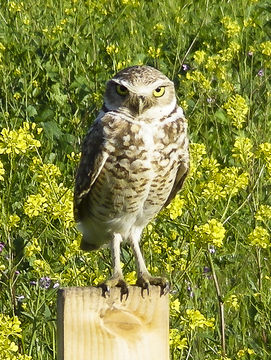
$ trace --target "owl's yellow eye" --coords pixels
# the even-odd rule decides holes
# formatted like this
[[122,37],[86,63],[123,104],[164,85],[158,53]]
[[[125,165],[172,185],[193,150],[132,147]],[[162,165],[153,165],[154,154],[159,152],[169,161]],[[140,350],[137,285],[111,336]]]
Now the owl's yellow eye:
[[165,91],[165,87],[163,86],[157,88],[153,91],[153,95],[156,97],[160,97],[164,95]]
[[116,92],[121,96],[126,96],[128,94],[128,90],[125,86],[117,84],[116,87]]

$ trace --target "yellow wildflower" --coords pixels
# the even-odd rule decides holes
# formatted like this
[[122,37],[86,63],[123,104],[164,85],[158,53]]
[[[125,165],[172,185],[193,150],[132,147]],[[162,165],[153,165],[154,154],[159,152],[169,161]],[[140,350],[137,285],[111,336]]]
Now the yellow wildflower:
[[226,16],[221,19],[221,22],[226,30],[226,33],[229,38],[235,36],[240,33],[240,27],[236,21],[231,18],[227,16]]
[[2,162],[1,161],[0,159],[0,181],[3,181],[4,179],[3,175],[5,174],[5,170]]
[[265,42],[260,44],[260,47],[262,51],[262,54],[269,56],[271,56],[271,41],[267,41]]
[[113,54],[117,54],[119,52],[119,48],[114,44],[109,44],[111,45],[106,46],[106,50],[107,54],[111,55]]
[[255,219],[259,221],[262,221],[271,220],[271,206],[269,205],[260,205],[260,206],[255,215]]
[[24,210],[25,214],[31,217],[37,216],[44,212],[48,205],[46,197],[41,195],[42,194],[38,194],[34,195],[29,195],[24,205]]
[[162,35],[165,29],[165,26],[163,24],[159,23],[158,23],[153,27],[153,30],[159,33],[159,35]]
[[248,240],[251,246],[257,246],[265,249],[266,248],[270,246],[270,235],[268,231],[264,228],[260,226],[256,226],[254,230],[248,235]]
[[41,247],[39,246],[37,238],[32,238],[30,242],[27,245],[24,250],[25,255],[26,257],[30,257],[41,252]]
[[235,310],[238,310],[239,309],[239,305],[237,296],[233,294],[234,295],[231,295],[229,299],[225,302],[229,304],[229,306]]
[[233,155],[232,154],[233,157],[238,159],[241,163],[246,164],[252,159],[254,155],[252,151],[251,151],[253,147],[252,141],[249,138],[245,137],[237,137],[234,144],[232,151]]
[[204,61],[206,56],[206,52],[202,50],[199,50],[195,52],[193,58],[194,56],[194,61],[198,64],[200,65]]
[[23,127],[22,127],[17,130],[8,130],[7,128],[3,128],[0,135],[0,154],[7,154],[14,153],[16,154],[25,153],[34,149],[41,146],[40,141],[35,139],[33,133],[30,131],[34,130],[29,127],[29,123],[24,123]]
[[178,298],[173,301],[170,301],[170,311],[172,315],[173,313],[173,315],[177,313],[180,313],[180,302]]
[[186,337],[182,337],[182,335],[178,329],[170,329],[169,338],[169,343],[171,347],[176,348],[180,350],[182,350],[188,347],[187,345],[187,341],[188,342]]
[[207,90],[207,91],[211,89],[211,84],[210,80],[207,79],[200,71],[196,70],[195,71],[189,72],[186,73],[186,78],[189,80],[195,81],[199,86],[202,89]]
[[159,58],[161,55],[161,50],[158,46],[158,48],[153,48],[155,47],[150,46],[148,50],[148,53],[150,57],[155,58]]
[[213,328],[214,328],[214,323],[215,319],[213,318],[207,319],[199,310],[187,309],[186,312],[188,318],[189,326],[192,330],[195,330],[197,327],[202,328],[208,327]]
[[210,244],[220,247],[222,246],[226,231],[222,223],[215,219],[210,219],[206,224],[198,226],[196,225],[194,229],[196,240],[203,244],[203,245],[207,243]]
[[246,120],[246,116],[248,112],[249,109],[245,99],[240,95],[238,94],[233,96],[224,104],[224,108],[225,108],[228,115],[232,121],[232,125],[236,127],[237,129],[241,129],[243,126],[243,124]]
[[20,217],[18,215],[14,214],[15,215],[10,215],[9,218],[8,222],[8,226],[10,229],[14,227],[18,227],[18,223],[20,222]]
[[51,269],[49,264],[44,260],[36,259],[38,260],[34,260],[33,265],[34,270],[38,275],[43,277],[45,276],[49,276],[51,273]]
[[251,355],[255,355],[255,354],[254,350],[246,347],[245,348],[238,351],[237,353],[237,357],[240,358],[246,357],[246,354]]
[[263,157],[264,161],[266,162],[266,166],[269,174],[271,177],[271,143],[263,143],[259,145],[259,152],[258,150],[259,155]]
[[182,211],[185,203],[185,200],[178,195],[176,195],[172,202],[165,208],[169,211],[167,211],[171,220],[175,220],[178,217],[182,215]]

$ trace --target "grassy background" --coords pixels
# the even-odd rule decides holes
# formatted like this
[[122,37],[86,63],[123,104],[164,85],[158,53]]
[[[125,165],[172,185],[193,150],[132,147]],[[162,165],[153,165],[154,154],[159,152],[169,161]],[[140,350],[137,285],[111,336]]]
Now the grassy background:
[[[184,108],[189,124],[192,163],[190,176],[184,189],[171,205],[146,228],[142,244],[151,273],[164,275],[171,279],[173,291],[171,298],[171,359],[271,359],[270,232],[271,125],[270,112],[271,89],[270,80],[271,54],[270,3],[264,0],[216,1],[211,0],[155,1],[128,0],[102,1],[64,0],[57,2],[50,0],[0,1],[0,187],[1,229],[0,252],[0,359],[56,359],[55,337],[56,293],[58,286],[85,286],[98,283],[110,275],[110,256],[107,249],[86,255],[77,249],[81,236],[75,228],[72,218],[72,196],[73,182],[81,141],[101,106],[106,81],[119,70],[129,65],[146,64],[157,67],[175,82],[179,102]],[[135,279],[134,261],[129,248],[124,246],[122,254],[126,279],[132,283]],[[221,328],[220,305],[224,308],[224,324]],[[224,330],[226,338],[225,344],[220,341]]]

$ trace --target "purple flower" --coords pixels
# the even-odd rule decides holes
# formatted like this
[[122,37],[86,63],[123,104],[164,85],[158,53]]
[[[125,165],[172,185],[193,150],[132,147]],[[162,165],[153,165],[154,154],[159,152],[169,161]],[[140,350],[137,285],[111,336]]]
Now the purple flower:
[[36,281],[32,280],[30,281],[30,285],[34,286],[38,283]]
[[203,274],[204,272],[205,274],[211,272],[211,269],[209,267],[205,266],[204,266],[203,270]]
[[259,77],[265,76],[264,75],[264,70],[262,69],[260,69],[257,74]]
[[40,278],[39,282],[39,286],[44,289],[48,289],[50,287],[51,283],[51,279],[48,277],[44,277]]
[[183,64],[182,66],[182,70],[186,72],[187,71],[190,69],[190,66],[186,64]]
[[212,254],[214,254],[216,251],[214,246],[210,246],[209,248],[209,252]]

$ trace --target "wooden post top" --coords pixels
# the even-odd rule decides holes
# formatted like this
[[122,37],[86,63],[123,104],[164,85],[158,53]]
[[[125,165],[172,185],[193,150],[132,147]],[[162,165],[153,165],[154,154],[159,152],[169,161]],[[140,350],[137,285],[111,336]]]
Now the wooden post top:
[[58,295],[58,360],[169,360],[169,314],[168,295],[160,295],[160,287],[151,285],[149,295],[145,289],[142,295],[142,288],[130,285],[128,297],[124,296],[121,301],[120,288],[111,288],[109,296],[103,298],[101,289],[93,287],[75,287],[60,289]]

